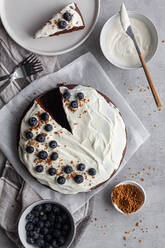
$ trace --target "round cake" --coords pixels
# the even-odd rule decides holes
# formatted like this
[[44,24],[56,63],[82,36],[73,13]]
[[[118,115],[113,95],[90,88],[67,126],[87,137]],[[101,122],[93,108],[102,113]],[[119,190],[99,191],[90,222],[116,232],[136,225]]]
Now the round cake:
[[119,111],[106,96],[98,92],[93,88],[80,85],[62,85],[54,89],[35,99],[26,112],[21,121],[19,145],[18,147],[19,153],[19,157],[30,173],[34,177],[41,183],[49,187],[54,190],[64,194],[75,194],[81,192],[86,192],[99,186],[109,179],[112,175],[119,167],[124,156],[126,148],[126,130],[124,122]]

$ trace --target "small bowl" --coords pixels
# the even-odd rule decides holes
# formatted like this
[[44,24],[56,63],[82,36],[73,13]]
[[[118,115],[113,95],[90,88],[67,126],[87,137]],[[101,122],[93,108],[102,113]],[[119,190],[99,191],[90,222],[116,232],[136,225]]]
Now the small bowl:
[[25,248],[35,248],[36,246],[28,244],[26,240],[26,232],[25,227],[27,220],[26,222],[26,217],[29,212],[37,205],[45,203],[52,203],[61,208],[68,213],[70,220],[71,227],[70,234],[67,241],[61,248],[69,248],[74,239],[75,235],[76,229],[73,217],[69,210],[64,206],[56,202],[49,200],[41,200],[36,202],[35,202],[26,208],[21,215],[19,220],[18,227],[18,231],[19,237],[22,243]]
[[124,185],[128,184],[133,185],[137,187],[138,187],[138,188],[142,193],[144,197],[144,201],[142,205],[136,212],[131,212],[133,213],[128,214],[124,212],[119,208],[118,207],[113,201],[112,198],[112,191],[111,194],[111,200],[113,205],[117,211],[125,215],[129,215],[135,213],[136,213],[141,210],[141,209],[144,205],[146,201],[146,194],[144,189],[141,185],[134,181],[128,180],[126,181],[124,181],[118,184],[114,187],[113,188],[113,189],[120,185]]
[[[101,32],[100,37],[100,43],[101,49],[104,55],[109,62],[119,68],[124,69],[134,69],[141,68],[142,66],[141,64],[137,65],[128,66],[116,63],[110,56],[107,50],[107,46],[106,41],[107,33],[110,29],[112,24],[113,23],[120,18],[119,12],[118,14],[117,14],[113,16],[109,19],[107,21],[104,25]],[[146,62],[148,62],[152,59],[156,52],[158,45],[158,36],[157,31],[155,26],[150,19],[143,15],[133,11],[128,11],[128,14],[130,18],[134,18],[139,20],[141,21],[147,26],[150,33],[151,34],[152,44],[148,55],[145,59]]]

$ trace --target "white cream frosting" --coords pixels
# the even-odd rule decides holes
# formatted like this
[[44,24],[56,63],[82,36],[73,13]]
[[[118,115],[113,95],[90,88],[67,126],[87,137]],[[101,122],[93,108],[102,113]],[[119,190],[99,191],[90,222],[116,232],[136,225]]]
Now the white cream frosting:
[[[75,3],[72,3],[70,4],[64,8],[58,13],[53,16],[35,35],[35,38],[39,38],[46,37],[56,34],[57,32],[61,32],[65,30],[69,30],[75,27],[79,27],[84,26],[82,18],[78,12],[76,11],[76,7]],[[72,17],[72,19],[73,20],[69,21],[64,20],[63,15],[66,11],[67,12],[71,13]],[[64,29],[60,29],[58,26],[58,22],[60,21],[63,20],[67,23],[67,27]]]
[[[80,85],[72,89],[69,89],[71,96],[69,100],[63,99],[63,107],[72,131],[72,133],[62,127],[53,119],[49,117],[49,123],[54,127],[52,131],[46,134],[48,134],[44,143],[38,143],[35,139],[36,135],[40,133],[47,133],[44,129],[45,122],[40,121],[40,128],[32,130],[34,136],[32,140],[27,140],[25,137],[25,131],[29,130],[28,119],[34,115],[39,121],[39,115],[44,112],[40,105],[35,101],[33,105],[28,111],[24,117],[21,124],[19,147],[19,155],[21,160],[25,165],[31,174],[40,182],[59,192],[66,194],[75,194],[81,192],[86,192],[97,185],[107,180],[110,176],[119,166],[123,156],[123,152],[126,146],[126,132],[124,122],[117,108],[111,103],[108,104],[104,98],[93,88]],[[49,156],[53,151],[57,152],[59,156],[56,161],[52,161],[52,165],[49,165],[49,160],[37,161],[44,166],[44,171],[41,173],[35,172],[37,153],[42,150],[46,150]],[[68,178],[61,168],[66,165],[71,165],[74,171],[73,176],[77,173],[78,174],[83,175],[84,179],[83,183],[77,184],[72,177]],[[77,92],[82,92],[85,96],[84,100],[79,101],[79,108],[74,112],[68,106],[70,101],[75,100]],[[63,185],[58,184],[56,180],[61,173],[67,180]],[[57,174],[54,176],[50,176],[47,171],[51,166],[57,169]],[[54,149],[50,148],[47,144],[52,140],[57,141],[58,147]],[[25,150],[27,145],[32,145],[35,150],[33,154],[28,154]],[[77,171],[77,164],[84,163],[86,166],[85,172]],[[94,177],[90,176],[88,173],[88,168],[95,168],[97,173]],[[67,88],[63,86],[59,88],[62,94]]]

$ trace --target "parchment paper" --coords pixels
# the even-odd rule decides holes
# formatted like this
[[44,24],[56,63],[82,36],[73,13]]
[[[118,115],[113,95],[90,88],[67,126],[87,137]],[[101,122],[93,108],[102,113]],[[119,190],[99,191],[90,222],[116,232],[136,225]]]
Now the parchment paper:
[[81,206],[95,194],[106,187],[110,180],[105,184],[97,189],[86,193],[80,193],[76,195],[65,195],[55,192],[40,184],[29,174],[24,165],[20,162],[17,151],[18,127],[23,113],[31,101],[36,97],[46,91],[55,87],[59,82],[65,82],[68,84],[78,84],[89,85],[97,89],[109,97],[119,109],[125,122],[128,136],[126,155],[119,169],[112,178],[118,173],[137,150],[145,141],[149,137],[149,133],[124,99],[116,89],[109,78],[104,71],[95,58],[91,53],[83,55],[59,71],[45,76],[33,82],[23,90],[6,105],[0,110],[0,148],[19,174],[23,177],[24,180],[28,182],[41,197],[47,199],[52,199],[62,203],[73,212],[80,208]]

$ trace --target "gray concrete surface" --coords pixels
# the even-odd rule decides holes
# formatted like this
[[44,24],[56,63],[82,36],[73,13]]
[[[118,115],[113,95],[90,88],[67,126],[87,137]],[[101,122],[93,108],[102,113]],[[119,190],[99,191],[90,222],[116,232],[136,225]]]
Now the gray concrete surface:
[[[72,52],[65,55],[59,56],[61,66],[65,65],[89,50],[94,54],[117,88],[125,98],[150,132],[151,136],[148,140],[137,152],[121,172],[104,191],[100,192],[95,198],[94,214],[90,224],[79,244],[78,248],[111,248],[109,247],[118,248],[126,247],[129,248],[136,248],[140,247],[147,248],[161,248],[165,247],[165,162],[165,76],[165,42],[161,42],[165,39],[165,1],[163,0],[125,0],[125,4],[129,10],[134,10],[151,18],[157,27],[159,38],[159,44],[157,52],[152,62],[148,64],[153,80],[162,100],[164,104],[162,111],[158,111],[150,91],[147,88],[147,82],[142,69],[127,71],[121,70],[109,64],[102,54],[99,45],[99,36],[102,26],[108,18],[117,12],[121,4],[121,0],[101,0],[101,13],[96,28],[86,42],[81,46]],[[119,213],[112,207],[110,200],[111,187],[117,183],[126,179],[132,179],[142,184],[146,191],[147,197],[147,202],[143,209],[137,213],[130,216],[126,216]],[[14,248],[15,246],[6,238],[4,234],[0,232],[0,248]],[[139,227],[135,225],[141,220],[143,220]],[[126,236],[126,241],[122,238]],[[125,232],[131,232],[126,235]],[[140,180],[144,177],[144,181]]]

